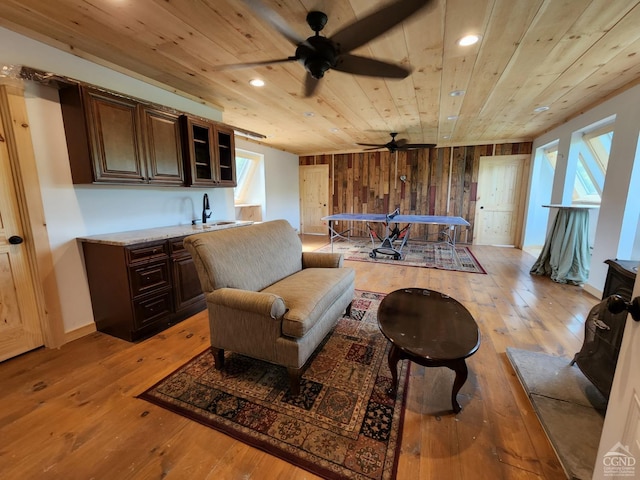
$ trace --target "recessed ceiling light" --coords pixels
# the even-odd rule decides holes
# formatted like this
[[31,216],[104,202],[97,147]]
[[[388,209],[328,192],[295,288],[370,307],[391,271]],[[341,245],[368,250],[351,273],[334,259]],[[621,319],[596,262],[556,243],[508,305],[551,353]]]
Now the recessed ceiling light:
[[314,116],[314,112],[307,111],[302,114],[306,117],[312,117]]
[[449,135],[445,135],[441,138],[445,139],[449,139],[451,137]]
[[535,108],[533,111],[536,113],[538,113],[546,111],[550,109],[550,107],[548,106],[542,106]]
[[458,40],[458,42],[457,42],[459,46],[470,46],[475,44],[479,41],[481,37],[479,35],[471,34],[472,35],[467,35]]
[[466,93],[465,90],[454,90],[449,93],[450,96],[455,97],[464,95]]
[[331,128],[330,131],[330,132],[335,133],[339,132],[339,129],[334,127],[335,128]]
[[249,84],[255,87],[261,87],[265,85],[265,83],[262,79],[256,78],[255,79],[251,79],[249,82]]
[[458,115],[451,115],[447,117],[447,120],[451,120],[449,121],[455,120],[459,118]]

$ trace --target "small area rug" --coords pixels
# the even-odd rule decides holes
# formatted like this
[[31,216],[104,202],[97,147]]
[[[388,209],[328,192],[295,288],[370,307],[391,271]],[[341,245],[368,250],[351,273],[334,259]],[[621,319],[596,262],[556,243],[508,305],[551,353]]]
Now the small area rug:
[[227,352],[223,371],[215,370],[210,350],[203,352],[142,394],[141,398],[220,431],[320,476],[330,479],[395,479],[405,404],[409,362],[401,362],[397,398],[390,398],[385,392],[391,385],[391,376],[387,361],[389,343],[379,330],[376,314],[383,294],[356,290],[350,317],[342,317],[316,352],[304,374],[299,397],[289,394],[287,373],[285,368]]
[[573,480],[590,480],[593,474],[600,439],[602,431],[607,401],[591,382],[586,378],[577,365],[570,366],[570,358],[556,356],[508,347],[506,351],[508,357],[529,397],[539,419],[568,477]]
[[[370,262],[417,267],[432,268],[456,271],[485,274],[486,272],[467,246],[455,245],[455,254],[452,246],[442,243],[436,243],[413,240],[409,240],[402,249],[402,259],[394,260],[393,256],[378,254],[373,259],[370,255],[373,247],[370,240],[352,237],[350,241],[333,242],[333,252],[343,253],[345,260]],[[332,248],[330,244],[315,251],[331,252]]]

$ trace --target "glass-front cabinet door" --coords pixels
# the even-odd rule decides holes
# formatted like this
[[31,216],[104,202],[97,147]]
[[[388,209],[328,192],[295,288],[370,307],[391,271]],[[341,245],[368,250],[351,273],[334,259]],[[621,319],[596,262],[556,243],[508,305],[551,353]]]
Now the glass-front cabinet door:
[[234,134],[233,130],[218,125],[216,129],[218,153],[219,181],[221,186],[230,187],[234,187],[237,185],[235,171],[235,155]]
[[218,181],[217,174],[216,150],[214,132],[214,125],[205,122],[201,122],[186,116],[182,116],[187,144],[186,152],[187,163],[184,169],[188,172],[187,179],[189,185],[196,186],[212,186],[216,185]]
[[182,119],[184,131],[184,136],[187,140],[185,151],[187,178],[187,185],[196,186],[236,187],[235,162],[235,146],[233,129],[213,122],[207,122],[184,115]]

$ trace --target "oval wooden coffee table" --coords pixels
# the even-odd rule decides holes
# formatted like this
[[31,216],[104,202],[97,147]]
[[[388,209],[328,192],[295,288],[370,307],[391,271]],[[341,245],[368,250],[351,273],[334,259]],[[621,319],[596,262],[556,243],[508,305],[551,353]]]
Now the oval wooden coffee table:
[[460,412],[461,407],[457,400],[457,394],[467,379],[468,373],[465,359],[476,352],[480,344],[480,336],[478,327],[473,317],[461,303],[445,294],[427,289],[415,288],[408,288],[395,291],[387,295],[380,304],[378,311],[378,320],[381,331],[391,343],[388,361],[392,376],[392,386],[388,393],[395,397],[398,381],[397,364],[400,359],[408,359],[426,367],[437,367],[444,366],[454,370],[456,374],[451,395],[452,406],[455,413]]

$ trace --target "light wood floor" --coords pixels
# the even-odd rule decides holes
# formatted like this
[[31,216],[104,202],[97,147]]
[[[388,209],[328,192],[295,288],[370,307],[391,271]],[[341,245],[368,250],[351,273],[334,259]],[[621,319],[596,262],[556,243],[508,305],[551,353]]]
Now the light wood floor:
[[[97,332],[54,350],[40,349],[0,364],[0,478],[5,479],[268,479],[310,479],[317,478],[307,472],[192,421],[135,398],[140,393],[208,346],[207,314],[201,313],[141,343],[132,344]],[[473,479],[561,479],[566,478],[504,352],[509,346],[570,356],[582,345],[583,319],[597,300],[578,287],[555,284],[548,278],[529,275],[529,270],[536,258],[515,248],[472,247],[472,251],[489,274],[483,275],[358,262],[346,262],[356,269],[356,289],[387,293],[401,287],[418,286],[446,292],[463,303],[476,318],[483,338],[478,352],[468,360],[470,375],[458,398],[464,409],[456,416],[447,410],[451,382],[448,369],[428,369],[412,364],[398,473],[398,479]],[[326,237],[304,237],[305,249],[311,250],[326,243]]]

